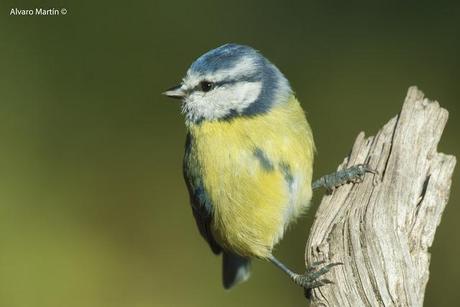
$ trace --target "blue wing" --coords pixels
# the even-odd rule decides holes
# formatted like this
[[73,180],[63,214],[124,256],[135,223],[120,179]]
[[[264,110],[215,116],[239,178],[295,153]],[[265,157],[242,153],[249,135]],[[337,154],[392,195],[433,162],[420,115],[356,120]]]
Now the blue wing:
[[191,150],[193,139],[189,132],[186,139],[185,152],[183,167],[183,173],[189,194],[191,206],[196,223],[201,235],[208,243],[211,249],[215,254],[219,254],[223,250],[213,237],[210,227],[213,215],[213,209],[212,204],[209,198],[206,194],[198,167],[194,162],[195,160],[192,156]]

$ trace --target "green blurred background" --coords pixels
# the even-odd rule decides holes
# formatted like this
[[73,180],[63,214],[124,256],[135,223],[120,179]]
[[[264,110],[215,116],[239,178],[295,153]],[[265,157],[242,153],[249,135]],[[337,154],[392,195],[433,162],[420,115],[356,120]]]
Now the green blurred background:
[[[304,107],[314,130],[318,151],[315,169],[316,176],[332,171],[348,152],[359,130],[373,135],[379,127],[398,112],[409,85],[417,85],[431,98],[436,99],[451,112],[439,151],[459,155],[459,133],[460,6],[458,2],[426,1],[350,1],[346,4],[340,1],[157,1],[139,0],[119,2],[109,1],[17,1],[1,0],[0,5],[0,306],[10,307],[175,306],[302,306],[306,304],[301,291],[270,264],[255,261],[251,280],[228,293],[221,288],[220,259],[213,256],[195,228],[181,171],[185,130],[179,106],[159,93],[180,81],[189,64],[203,52],[227,42],[245,43],[259,49],[287,75]],[[460,294],[459,200],[460,176],[457,170],[453,180],[453,191],[432,248],[431,276],[426,293],[425,306],[458,306]],[[311,222],[311,215],[292,228],[278,249],[278,256],[297,270],[302,270],[305,239]],[[67,7],[67,16],[9,16],[10,8]]]

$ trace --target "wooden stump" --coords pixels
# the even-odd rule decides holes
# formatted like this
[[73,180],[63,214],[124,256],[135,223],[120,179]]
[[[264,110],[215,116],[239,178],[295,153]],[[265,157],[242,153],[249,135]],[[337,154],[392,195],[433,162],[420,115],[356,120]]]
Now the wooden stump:
[[400,114],[392,119],[374,137],[366,137],[362,131],[356,139],[351,153],[339,167],[339,169],[363,163],[378,171],[380,175],[366,174],[362,183],[350,183],[337,188],[330,194],[324,196],[318,209],[306,246],[306,264],[324,260],[331,262],[344,262],[341,266],[335,267],[325,276],[335,282],[312,291],[311,306],[422,306],[426,284],[429,278],[430,247],[449,196],[452,175],[456,162],[456,157],[437,152],[437,146],[448,117],[448,112],[437,103],[424,98],[424,94],[415,87],[410,87]]

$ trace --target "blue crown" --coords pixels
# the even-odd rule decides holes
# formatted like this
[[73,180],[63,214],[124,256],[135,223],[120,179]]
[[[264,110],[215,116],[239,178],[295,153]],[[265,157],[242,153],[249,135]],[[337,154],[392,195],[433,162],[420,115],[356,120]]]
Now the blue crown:
[[257,64],[263,66],[264,62],[268,62],[263,56],[254,49],[248,46],[233,44],[232,43],[223,45],[204,54],[197,59],[190,67],[190,71],[198,74],[213,73],[219,70],[228,69],[234,66],[244,58],[251,58]]

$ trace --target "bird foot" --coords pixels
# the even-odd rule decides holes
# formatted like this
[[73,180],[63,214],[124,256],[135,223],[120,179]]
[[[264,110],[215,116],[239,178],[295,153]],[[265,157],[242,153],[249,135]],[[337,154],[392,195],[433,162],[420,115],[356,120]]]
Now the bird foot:
[[296,284],[304,288],[305,292],[305,296],[309,299],[311,298],[311,290],[322,286],[327,284],[331,284],[334,282],[326,278],[322,278],[323,275],[330,271],[331,268],[338,265],[344,265],[340,262],[330,263],[326,265],[322,266],[326,261],[318,261],[320,262],[315,262],[310,266],[309,266],[304,274],[298,274],[293,278]]
[[[366,164],[359,164],[324,176],[312,183],[312,188],[315,189],[323,187],[330,193],[337,187],[346,183],[359,183],[363,181],[366,173],[372,173],[378,177],[379,173],[375,170],[371,168]],[[378,178],[374,177],[373,183],[375,186],[378,182]]]

